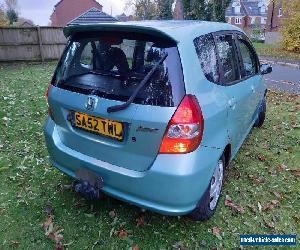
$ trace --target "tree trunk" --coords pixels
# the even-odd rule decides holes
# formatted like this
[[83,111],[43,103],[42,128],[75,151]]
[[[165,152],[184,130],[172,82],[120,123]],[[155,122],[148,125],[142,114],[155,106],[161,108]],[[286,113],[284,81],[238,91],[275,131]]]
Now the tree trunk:
[[176,20],[183,20],[184,18],[183,5],[182,0],[175,0],[175,7],[173,13],[173,19]]

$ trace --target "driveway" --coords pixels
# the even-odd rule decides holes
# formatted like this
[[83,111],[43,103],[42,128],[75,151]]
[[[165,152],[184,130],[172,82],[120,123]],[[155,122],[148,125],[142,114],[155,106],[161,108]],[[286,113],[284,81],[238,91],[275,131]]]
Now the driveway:
[[265,76],[265,78],[268,89],[273,90],[294,94],[300,94],[300,67],[294,67],[275,64],[272,64],[273,69],[272,73]]

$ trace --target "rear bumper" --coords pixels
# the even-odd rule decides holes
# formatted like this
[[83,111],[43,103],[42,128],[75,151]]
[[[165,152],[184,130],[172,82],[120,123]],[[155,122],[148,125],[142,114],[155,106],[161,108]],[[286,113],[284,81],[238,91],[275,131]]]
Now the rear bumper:
[[198,201],[202,196],[208,185],[214,169],[222,152],[218,149],[204,147],[200,147],[193,153],[182,155],[158,155],[150,169],[146,171],[142,172],[135,171],[119,167],[85,155],[73,150],[62,143],[57,132],[55,123],[49,118],[44,126],[44,131],[46,142],[52,165],[68,175],[75,178],[75,172],[77,168],[84,168],[94,172],[102,177],[104,182],[103,192],[116,198],[144,208],[168,215],[180,215],[187,214],[195,208]]

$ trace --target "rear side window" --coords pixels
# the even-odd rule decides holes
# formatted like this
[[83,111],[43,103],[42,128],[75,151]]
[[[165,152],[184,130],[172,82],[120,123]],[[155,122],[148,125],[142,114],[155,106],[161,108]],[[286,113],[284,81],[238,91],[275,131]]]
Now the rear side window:
[[202,69],[206,78],[210,81],[216,83],[218,83],[220,79],[218,68],[217,59],[215,51],[215,45],[212,33],[207,35],[198,37],[194,40],[194,44],[196,49],[197,55],[199,59]]
[[229,34],[224,34],[226,35],[218,35],[216,38],[216,45],[217,51],[220,61],[220,65],[222,69],[222,82],[225,84],[229,84],[235,81],[240,79],[239,68],[236,56],[234,41],[233,35]]
[[140,83],[162,57],[167,53],[168,55],[166,59],[156,71],[147,84],[139,93],[133,103],[149,105],[173,107],[178,105],[182,99],[185,93],[181,63],[176,43],[169,40],[136,33],[104,32],[98,33],[80,33],[72,38],[61,59],[56,71],[53,84],[61,88],[85,94],[93,94],[107,99],[123,101],[127,101]]

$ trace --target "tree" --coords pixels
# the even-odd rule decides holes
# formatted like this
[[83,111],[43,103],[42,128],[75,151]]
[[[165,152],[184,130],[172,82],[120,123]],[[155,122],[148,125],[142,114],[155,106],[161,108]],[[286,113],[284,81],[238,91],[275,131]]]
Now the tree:
[[156,1],[157,7],[157,15],[158,19],[167,20],[172,19],[172,8],[173,0],[158,0]]
[[14,24],[13,23],[18,21],[18,17],[17,6],[17,0],[5,0],[6,10],[6,15],[10,25]]
[[136,19],[139,20],[149,20],[156,19],[157,15],[157,5],[155,1],[153,0],[128,0],[126,4],[126,8],[133,7],[134,9],[134,14]]
[[3,27],[8,25],[8,24],[5,13],[4,8],[4,7],[0,5],[0,27]]
[[214,0],[210,2],[212,2],[212,7],[213,9],[212,14],[213,12],[212,19],[213,20],[219,22],[225,22],[225,13],[226,9],[230,3],[232,1],[230,0]]
[[13,9],[9,9],[6,11],[6,15],[10,25],[11,25],[16,22],[18,21],[18,16],[17,12]]
[[17,10],[18,2],[17,0],[5,0],[5,3],[7,10],[15,10],[15,11]]
[[224,22],[225,20],[225,13],[226,9],[231,1],[229,0],[183,0],[184,9],[185,13],[185,18],[188,19],[204,20],[209,21],[217,21]]
[[300,53],[300,24],[299,26],[300,20],[300,1],[298,0],[284,0],[283,3],[283,13],[286,18],[283,21],[283,25],[281,31],[281,32],[283,36],[283,46],[286,50],[295,52]]

